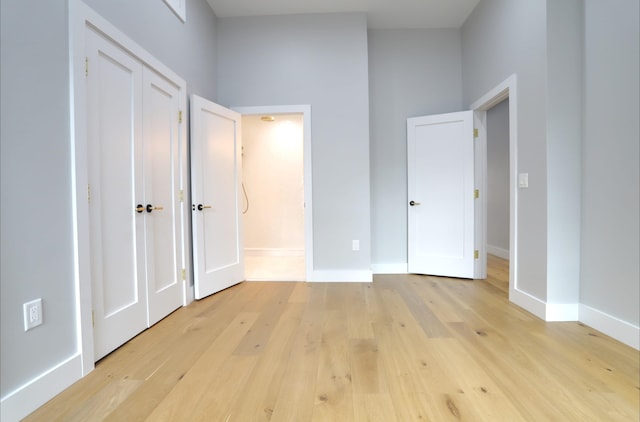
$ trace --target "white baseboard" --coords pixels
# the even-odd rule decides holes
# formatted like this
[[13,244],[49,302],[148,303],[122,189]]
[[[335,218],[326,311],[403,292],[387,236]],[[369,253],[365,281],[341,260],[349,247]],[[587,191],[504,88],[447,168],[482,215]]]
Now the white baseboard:
[[78,354],[61,363],[57,366],[44,373],[13,392],[2,398],[0,403],[1,407],[0,419],[4,422],[11,422],[20,420],[34,411],[55,396],[71,385],[82,377],[82,364],[81,355]]
[[583,323],[637,350],[640,350],[640,327],[636,326],[583,304],[580,304],[579,311],[579,320]]
[[579,317],[579,304],[550,304],[546,303],[546,312],[545,321],[549,322],[570,321],[578,321]]
[[519,306],[543,320],[547,319],[546,318],[546,304],[539,299],[521,290],[515,289],[510,289],[509,296],[509,300],[515,304]]
[[493,255],[497,256],[503,259],[509,260],[510,258],[509,254],[509,250],[491,245],[487,245],[486,247],[487,249],[487,253]]
[[307,274],[307,281],[312,282],[373,282],[373,275],[372,271],[360,270],[314,270],[311,274]]
[[305,254],[304,248],[245,248],[244,251],[245,256],[304,256]]
[[408,263],[395,263],[393,264],[373,264],[372,267],[373,274],[408,274]]
[[583,304],[548,304],[520,290],[511,290],[509,296],[509,300],[540,318],[548,322],[557,321],[579,321],[637,350],[640,350],[640,327],[634,325]]
[[542,320],[549,322],[572,321],[578,321],[579,309],[579,304],[550,304],[535,297],[528,293],[518,289],[514,289],[509,291],[509,300],[515,304],[530,312]]

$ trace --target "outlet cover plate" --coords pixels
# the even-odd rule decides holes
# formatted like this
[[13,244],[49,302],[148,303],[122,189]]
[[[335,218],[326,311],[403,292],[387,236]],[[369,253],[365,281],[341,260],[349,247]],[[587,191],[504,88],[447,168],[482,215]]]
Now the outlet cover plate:
[[24,326],[25,332],[43,323],[42,306],[42,299],[40,298],[23,304],[24,320]]

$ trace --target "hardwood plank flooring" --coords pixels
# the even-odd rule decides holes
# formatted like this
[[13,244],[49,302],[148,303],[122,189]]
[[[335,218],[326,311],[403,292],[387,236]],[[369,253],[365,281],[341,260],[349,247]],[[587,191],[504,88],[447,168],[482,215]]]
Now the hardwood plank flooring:
[[180,309],[98,362],[95,370],[27,417],[26,421],[357,421],[638,421],[640,417],[640,353],[580,323],[546,323],[508,301],[508,262],[490,255],[487,281],[474,281],[415,275],[379,275],[370,283],[320,283],[246,282]]

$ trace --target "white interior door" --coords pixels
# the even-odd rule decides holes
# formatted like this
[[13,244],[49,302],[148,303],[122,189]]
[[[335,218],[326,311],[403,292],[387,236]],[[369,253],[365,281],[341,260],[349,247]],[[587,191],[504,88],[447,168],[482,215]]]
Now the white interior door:
[[408,271],[414,273],[465,278],[474,278],[475,223],[474,208],[474,158],[473,111],[460,112],[407,119],[408,182]]
[[191,157],[192,215],[195,298],[200,299],[244,280],[243,247],[242,243],[241,186],[241,115],[235,112],[197,96],[191,96]]
[[140,262],[145,253],[144,240],[136,235],[144,230],[144,215],[135,211],[137,201],[142,202],[142,146],[140,142],[142,135],[142,99],[139,94],[142,84],[142,65],[132,57],[88,28],[87,33],[87,57],[91,66],[91,73],[87,77],[88,156],[91,269],[94,322],[94,344],[95,358],[99,359],[125,342],[148,326],[145,268]]
[[157,322],[182,304],[183,289],[181,273],[181,219],[179,194],[180,190],[180,121],[179,117],[181,89],[146,66],[143,70],[143,127],[145,234],[149,326]]

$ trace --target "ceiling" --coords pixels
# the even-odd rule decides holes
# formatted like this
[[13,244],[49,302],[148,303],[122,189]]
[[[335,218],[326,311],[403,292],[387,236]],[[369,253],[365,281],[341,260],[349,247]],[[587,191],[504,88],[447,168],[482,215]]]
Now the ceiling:
[[219,18],[228,17],[274,15],[313,13],[329,13],[362,12],[367,14],[368,28],[460,28],[480,0],[206,0]]

